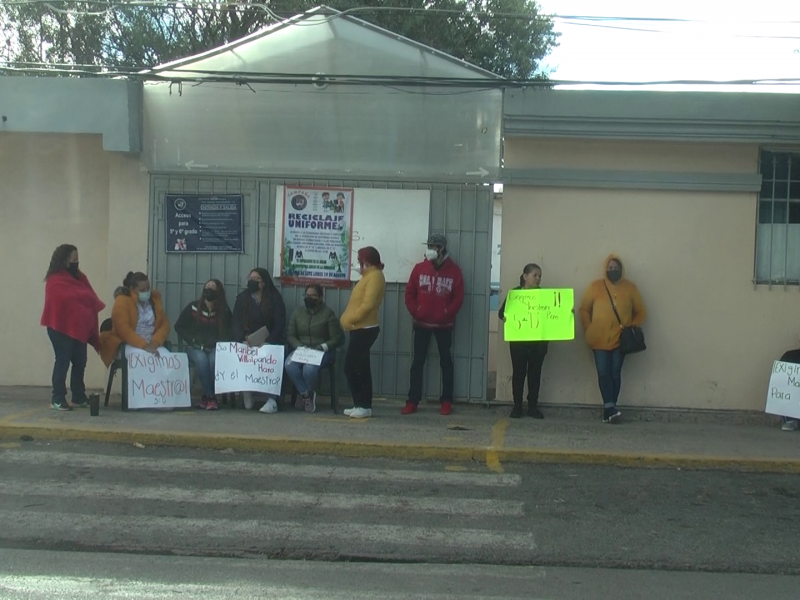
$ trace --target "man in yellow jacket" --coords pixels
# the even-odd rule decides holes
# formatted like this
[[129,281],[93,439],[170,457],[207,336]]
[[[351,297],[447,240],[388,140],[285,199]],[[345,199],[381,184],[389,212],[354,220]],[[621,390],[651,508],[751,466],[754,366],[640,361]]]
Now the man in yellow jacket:
[[579,308],[580,317],[585,333],[585,341],[593,351],[600,390],[603,401],[603,422],[612,423],[621,418],[621,412],[616,408],[621,386],[621,373],[624,357],[620,350],[620,335],[624,327],[641,326],[646,317],[646,309],[640,293],[635,284],[625,278],[623,264],[619,257],[612,254],[605,261],[604,278],[592,282],[584,295]]

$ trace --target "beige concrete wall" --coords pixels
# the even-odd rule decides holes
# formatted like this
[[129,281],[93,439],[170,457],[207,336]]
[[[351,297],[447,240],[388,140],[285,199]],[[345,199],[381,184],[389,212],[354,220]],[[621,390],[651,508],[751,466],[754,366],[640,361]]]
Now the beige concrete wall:
[[680,171],[690,173],[708,173],[735,172],[754,173],[757,169],[757,149],[753,145],[671,142],[538,139],[517,139],[513,138],[505,141],[504,165],[508,168],[555,168],[600,169],[616,171],[632,170],[653,171]]
[[[5,341],[0,362],[0,385],[49,385],[52,366],[52,349],[44,329],[39,325],[44,299],[44,277],[54,248],[61,243],[72,243],[79,248],[81,265],[101,299],[108,305],[101,318],[109,317],[113,290],[121,280],[129,263],[138,268],[146,268],[147,238],[148,175],[141,173],[138,159],[103,152],[100,135],[4,134],[0,137],[0,251],[5,259],[3,271],[9,296],[0,315],[0,327]],[[105,384],[106,372],[98,356],[90,349],[86,379],[87,387],[100,388]],[[128,262],[123,255],[127,252],[136,259]],[[126,207],[136,201],[136,208]]]
[[[505,186],[503,205],[503,260],[501,270],[501,298],[517,282],[520,269],[528,262],[538,262],[543,268],[543,287],[574,287],[578,301],[590,282],[602,275],[603,260],[611,251],[621,255],[629,276],[641,289],[650,314],[645,326],[649,350],[628,358],[624,367],[621,405],[715,409],[763,409],[771,362],[789,347],[796,347],[800,323],[800,290],[756,288],[752,284],[757,194],[517,187]],[[601,405],[592,356],[583,342],[580,325],[576,341],[552,343],[544,368],[541,401]],[[500,339],[497,352],[498,371],[497,398],[511,399],[509,347]],[[674,166],[682,164],[683,158],[644,146],[642,152]],[[750,159],[731,163],[726,170],[742,172],[738,167],[754,166],[757,147],[744,148]],[[711,148],[709,154],[709,170],[723,170]],[[606,164],[615,163],[613,145],[596,151],[607,154]],[[638,164],[645,169],[654,169],[656,165],[640,159]]]

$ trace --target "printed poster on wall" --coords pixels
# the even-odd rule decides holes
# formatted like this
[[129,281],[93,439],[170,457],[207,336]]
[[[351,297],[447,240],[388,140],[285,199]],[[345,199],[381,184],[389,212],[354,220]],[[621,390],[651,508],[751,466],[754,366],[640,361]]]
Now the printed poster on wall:
[[166,212],[166,251],[173,253],[219,253],[224,252],[243,253],[243,195],[213,195],[167,194],[165,198]]
[[287,185],[284,189],[283,208],[283,238],[281,252],[281,282],[293,285],[312,283],[335,287],[350,287],[350,258],[352,242],[353,188],[292,187]]

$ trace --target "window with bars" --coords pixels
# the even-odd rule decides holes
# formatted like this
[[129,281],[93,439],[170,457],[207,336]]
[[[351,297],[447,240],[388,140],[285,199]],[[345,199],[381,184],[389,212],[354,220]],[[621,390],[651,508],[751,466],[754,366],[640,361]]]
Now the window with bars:
[[759,199],[755,275],[757,283],[784,285],[800,285],[800,152],[782,152],[762,150],[760,157],[760,172],[762,176],[762,186]]

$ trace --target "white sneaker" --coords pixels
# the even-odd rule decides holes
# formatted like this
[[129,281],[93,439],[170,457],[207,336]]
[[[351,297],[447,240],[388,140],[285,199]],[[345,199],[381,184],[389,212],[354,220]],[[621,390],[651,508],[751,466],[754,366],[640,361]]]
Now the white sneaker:
[[277,403],[274,399],[270,398],[260,410],[260,412],[269,414],[276,413],[278,409]]
[[254,401],[252,392],[243,392],[243,396],[244,406],[246,410],[252,410],[254,406]]
[[354,408],[348,408],[350,409],[345,409],[343,412],[344,415],[348,417],[351,416],[352,412],[356,409]]
[[367,408],[356,407],[349,411],[349,417],[354,418],[366,418],[371,417],[372,413],[371,409]]
[[795,419],[787,419],[783,424],[781,428],[784,431],[794,431],[800,429],[800,422]]

